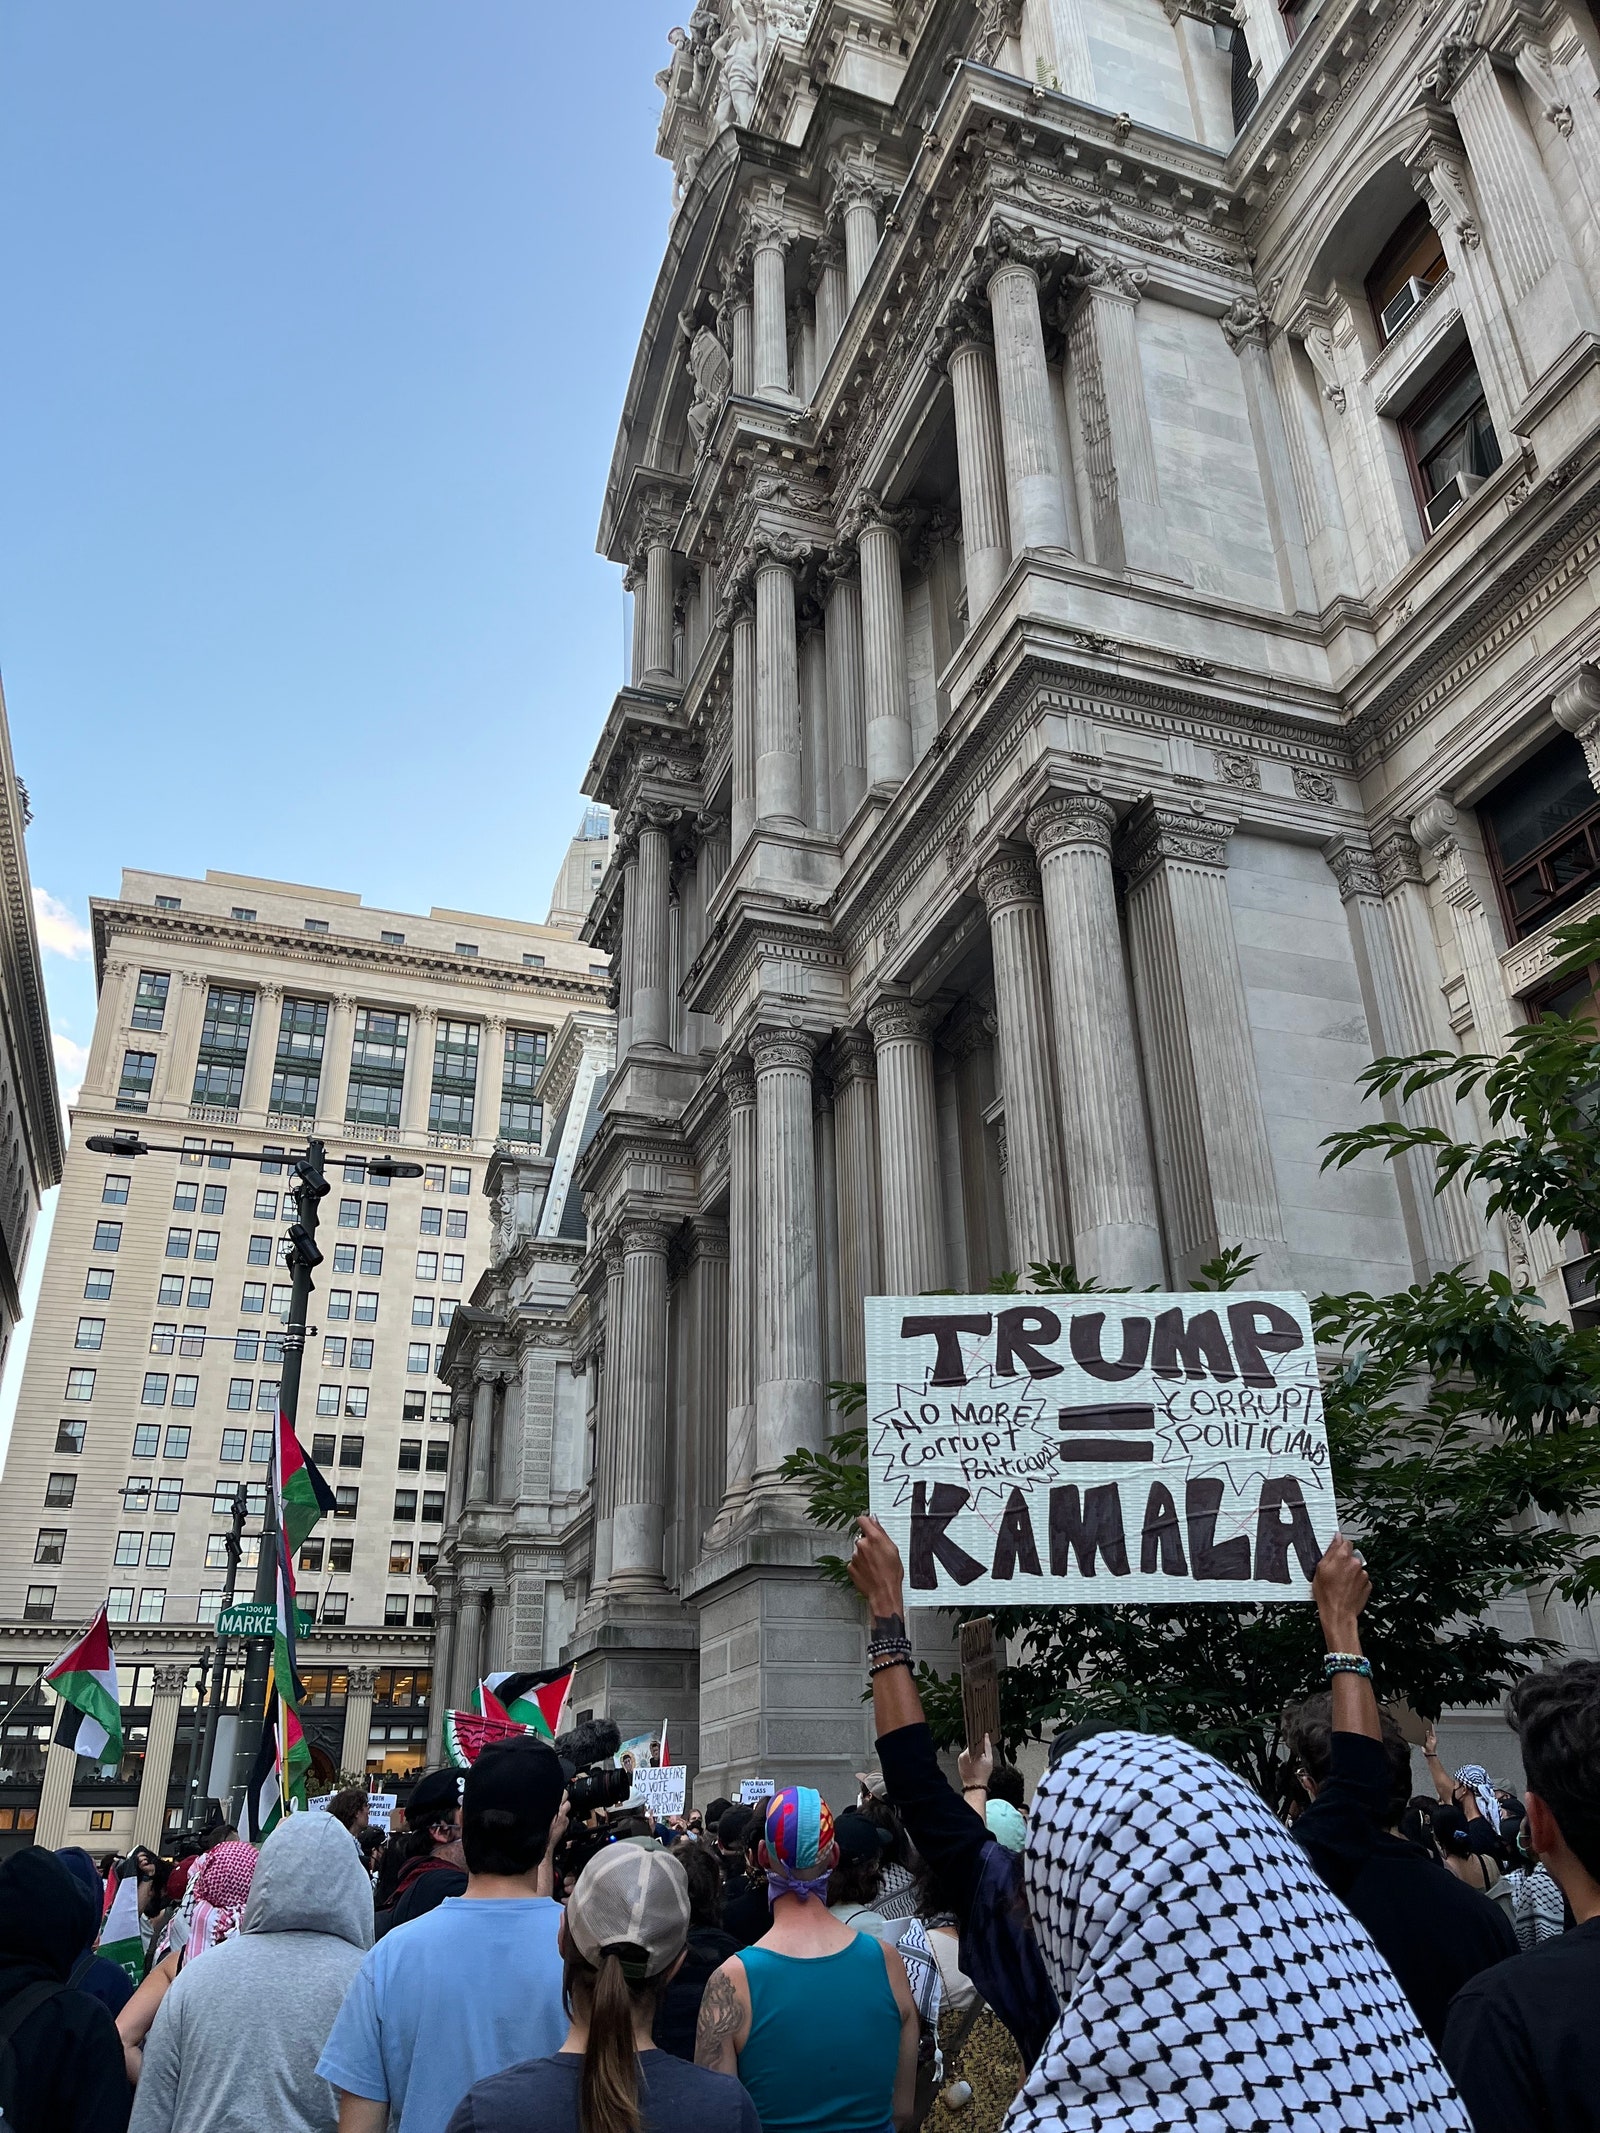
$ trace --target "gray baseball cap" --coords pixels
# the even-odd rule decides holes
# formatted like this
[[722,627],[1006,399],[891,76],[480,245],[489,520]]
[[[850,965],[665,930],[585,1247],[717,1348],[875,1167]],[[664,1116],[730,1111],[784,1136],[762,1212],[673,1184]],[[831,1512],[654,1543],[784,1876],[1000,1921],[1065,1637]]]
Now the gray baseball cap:
[[596,1968],[606,1950],[617,1950],[626,1975],[635,1982],[658,1977],[672,1965],[687,1943],[690,1911],[686,1872],[672,1853],[625,1842],[611,1845],[591,1859],[583,1869],[567,1903],[565,1916],[569,1937],[583,1959]]

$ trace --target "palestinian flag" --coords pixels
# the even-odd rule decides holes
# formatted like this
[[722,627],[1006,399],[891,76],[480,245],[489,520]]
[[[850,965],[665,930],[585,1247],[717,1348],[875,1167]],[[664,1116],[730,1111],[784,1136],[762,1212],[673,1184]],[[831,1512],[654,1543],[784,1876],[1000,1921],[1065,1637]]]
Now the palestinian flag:
[[101,1763],[119,1762],[123,1747],[116,1662],[110,1644],[106,1611],[104,1605],[85,1635],[43,1676],[63,1703],[55,1736],[57,1742]]
[[335,1492],[301,1446],[289,1418],[279,1410],[277,1476],[279,1503],[279,1521],[288,1537],[289,1553],[292,1559],[320,1519],[335,1509]]
[[[280,1699],[274,1691],[270,1696],[264,1720],[260,1746],[249,1779],[246,1798],[248,1840],[259,1845],[286,1814],[286,1794],[298,1794],[304,1804],[305,1774],[310,1764],[310,1754],[295,1706]],[[290,1773],[290,1784],[285,1786],[283,1774],[286,1765]],[[280,1742],[286,1743],[286,1752],[280,1748]]]
[[139,1883],[136,1862],[131,1858],[120,1863],[120,1870],[108,1893],[108,1902],[97,1943],[98,1954],[123,1969],[136,1986],[143,1979],[144,1951],[138,1909]]
[[531,1728],[503,1716],[474,1711],[446,1710],[443,1729],[443,1747],[447,1763],[458,1769],[468,1769],[485,1748],[498,1742],[526,1736]]
[[480,1684],[475,1701],[480,1715],[500,1715],[527,1727],[541,1738],[552,1739],[559,1733],[572,1680],[571,1667],[535,1672],[499,1672],[488,1675]]

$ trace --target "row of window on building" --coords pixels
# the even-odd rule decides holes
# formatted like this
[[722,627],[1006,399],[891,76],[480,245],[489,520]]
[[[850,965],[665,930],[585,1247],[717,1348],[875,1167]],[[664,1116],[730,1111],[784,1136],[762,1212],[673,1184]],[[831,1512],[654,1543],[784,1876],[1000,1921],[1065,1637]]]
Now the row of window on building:
[[[347,1123],[390,1128],[400,1126],[412,1017],[402,1010],[356,1008],[344,1115]],[[251,990],[209,985],[190,1102],[236,1110],[241,1102],[257,997]],[[330,1003],[324,1000],[285,997],[281,1005],[268,1109],[275,1115],[313,1120],[318,1115]],[[474,1132],[481,1024],[442,1016],[436,1021],[429,1093],[428,1130],[469,1136]],[[510,1027],[505,1031],[498,1136],[511,1142],[538,1143],[542,1130],[542,1110],[531,1094],[548,1049],[546,1032]],[[118,1110],[141,1112],[149,1109],[158,1055],[131,1047],[125,1052],[116,1100]],[[168,971],[140,970],[131,1021],[135,1030],[160,1031],[164,1026],[171,980]]]

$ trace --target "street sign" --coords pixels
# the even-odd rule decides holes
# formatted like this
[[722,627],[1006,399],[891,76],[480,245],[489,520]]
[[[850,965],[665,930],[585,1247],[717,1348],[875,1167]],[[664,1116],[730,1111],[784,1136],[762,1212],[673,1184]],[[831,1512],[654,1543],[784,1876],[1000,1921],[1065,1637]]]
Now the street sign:
[[[218,1635],[225,1637],[271,1637],[276,1631],[276,1608],[273,1602],[245,1602],[233,1605],[220,1611],[217,1621]],[[307,1635],[314,1627],[311,1617],[297,1608],[297,1635]]]

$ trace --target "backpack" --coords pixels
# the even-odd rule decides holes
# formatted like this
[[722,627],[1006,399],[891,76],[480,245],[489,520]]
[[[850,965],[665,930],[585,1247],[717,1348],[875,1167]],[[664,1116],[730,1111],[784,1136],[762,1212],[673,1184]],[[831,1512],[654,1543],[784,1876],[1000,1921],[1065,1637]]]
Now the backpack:
[[0,2129],[17,2126],[14,2115],[18,2068],[13,2039],[18,2029],[42,2005],[68,1989],[65,1984],[53,1981],[40,1981],[27,1986],[13,1996],[0,2012]]

